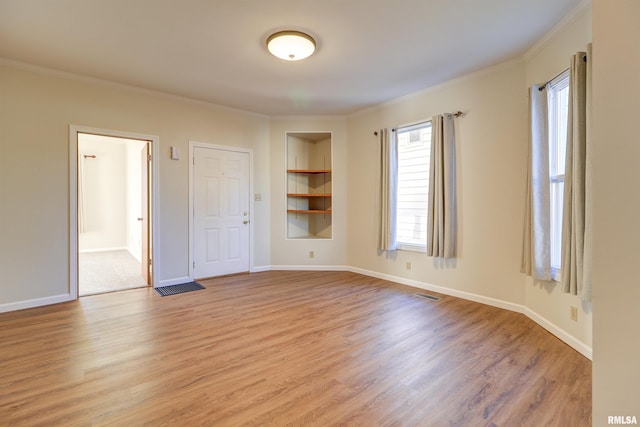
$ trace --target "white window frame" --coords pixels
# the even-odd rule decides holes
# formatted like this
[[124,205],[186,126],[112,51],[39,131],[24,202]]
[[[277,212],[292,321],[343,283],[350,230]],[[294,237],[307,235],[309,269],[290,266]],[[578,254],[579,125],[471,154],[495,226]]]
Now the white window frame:
[[566,148],[566,135],[568,116],[568,106],[560,106],[560,92],[569,87],[569,71],[567,70],[548,83],[547,90],[548,97],[549,161],[550,205],[550,246],[552,257],[552,279],[559,282],[561,275],[561,258],[556,262],[557,256],[561,257],[562,245],[562,199],[558,200],[561,208],[557,209],[554,194],[560,183],[564,187],[565,176],[564,171],[564,163]]
[[[397,249],[399,250],[423,253],[426,253],[426,228],[428,211],[429,173],[429,159],[431,148],[431,139],[429,137],[427,149],[427,168],[426,197],[427,197],[425,209],[424,230],[425,235],[424,242],[421,244],[415,242],[403,241],[399,240],[401,239],[398,227],[399,220],[401,216],[398,211],[396,218],[397,218],[396,230],[397,236]],[[396,129],[396,142],[398,145],[398,186],[400,186],[401,179],[400,178],[400,134],[422,129],[426,127],[431,127],[431,120],[425,120],[413,124],[401,126]],[[401,209],[400,201],[398,200],[397,203],[397,210]],[[398,190],[398,198],[400,195],[399,187]]]

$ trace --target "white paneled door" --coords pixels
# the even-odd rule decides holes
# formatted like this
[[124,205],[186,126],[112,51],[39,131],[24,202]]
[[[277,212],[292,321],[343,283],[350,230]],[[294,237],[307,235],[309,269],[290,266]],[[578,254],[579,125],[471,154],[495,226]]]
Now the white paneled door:
[[250,240],[249,225],[250,216],[249,211],[249,153],[202,147],[193,147],[193,235],[194,241],[193,278],[202,278],[249,271],[249,244]]

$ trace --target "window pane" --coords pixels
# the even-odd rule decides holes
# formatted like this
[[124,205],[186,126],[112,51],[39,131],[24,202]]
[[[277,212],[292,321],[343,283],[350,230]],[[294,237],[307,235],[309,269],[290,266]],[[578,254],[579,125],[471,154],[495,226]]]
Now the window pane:
[[562,235],[563,196],[566,150],[568,107],[569,83],[569,73],[565,73],[550,83],[549,88],[549,129],[550,203],[550,240],[551,264],[553,268],[560,270],[562,261],[561,257]]
[[567,136],[568,99],[568,85],[557,91],[556,100],[556,119],[555,133],[556,138],[555,151],[555,175],[564,175],[565,171],[566,144]]
[[410,128],[398,129],[398,174],[397,221],[397,237],[398,243],[402,243],[425,246],[426,242],[426,232],[429,174],[429,163],[431,136],[431,126],[429,122],[418,127],[414,126]]
[[551,237],[551,266],[559,269],[561,266],[561,247],[562,233],[563,199],[564,182],[556,182],[551,184],[551,214],[550,229]]

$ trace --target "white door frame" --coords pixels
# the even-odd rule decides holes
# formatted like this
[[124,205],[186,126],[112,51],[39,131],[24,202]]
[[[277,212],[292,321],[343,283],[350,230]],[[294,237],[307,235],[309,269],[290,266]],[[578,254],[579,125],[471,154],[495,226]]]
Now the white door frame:
[[151,145],[151,204],[150,208],[152,225],[151,234],[152,248],[151,252],[152,262],[152,284],[154,288],[159,286],[160,269],[159,254],[159,144],[158,136],[89,127],[77,125],[70,125],[69,164],[69,229],[70,233],[69,256],[70,261],[69,280],[69,290],[71,300],[78,299],[78,217],[77,213],[78,205],[78,181],[77,176],[78,170],[77,166],[78,156],[78,133],[83,133],[122,138],[149,141]]
[[254,221],[253,215],[254,209],[254,199],[253,195],[254,191],[253,166],[253,150],[248,148],[219,145],[215,144],[203,143],[195,141],[189,141],[189,256],[188,263],[189,279],[193,281],[196,279],[193,275],[194,267],[195,246],[194,237],[194,184],[193,180],[194,168],[194,147],[203,148],[234,152],[247,153],[249,156],[249,250],[249,271],[254,272],[254,229],[253,225]]

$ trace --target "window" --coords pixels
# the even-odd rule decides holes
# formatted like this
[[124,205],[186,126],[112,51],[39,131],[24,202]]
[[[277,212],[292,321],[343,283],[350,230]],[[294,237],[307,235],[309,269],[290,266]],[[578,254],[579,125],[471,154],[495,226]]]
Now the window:
[[562,224],[563,210],[563,196],[565,173],[565,166],[567,131],[568,109],[569,75],[566,71],[548,84],[549,142],[550,204],[550,241],[551,262],[554,278],[557,278],[561,265]]
[[425,122],[415,125],[397,129],[398,161],[398,182],[397,205],[397,236],[398,248],[403,250],[426,251],[427,212],[429,187],[431,136],[431,122]]

